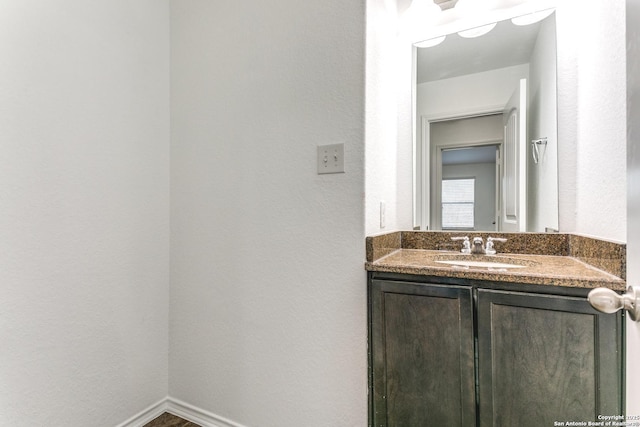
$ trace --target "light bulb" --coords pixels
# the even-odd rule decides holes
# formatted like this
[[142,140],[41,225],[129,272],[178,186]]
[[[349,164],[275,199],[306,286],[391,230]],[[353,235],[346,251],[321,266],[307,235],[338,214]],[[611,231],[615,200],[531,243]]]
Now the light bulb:
[[441,37],[437,37],[429,39],[414,43],[415,46],[419,48],[424,48],[433,47],[440,44],[445,40],[446,36],[439,36]]
[[438,6],[431,0],[413,0],[409,8],[403,13],[403,25],[410,34],[412,41],[424,40],[425,39],[424,35],[430,30],[430,26],[436,21],[442,12],[439,6]]
[[491,31],[495,27],[497,23],[494,22],[489,24],[476,27],[465,30],[458,32],[461,37],[468,38],[472,38],[479,37]]
[[496,26],[496,22],[487,21],[486,17],[495,7],[496,0],[458,0],[455,6],[462,20],[468,21],[469,29],[460,31],[458,33],[461,37],[468,38],[473,38],[481,36],[489,32]]

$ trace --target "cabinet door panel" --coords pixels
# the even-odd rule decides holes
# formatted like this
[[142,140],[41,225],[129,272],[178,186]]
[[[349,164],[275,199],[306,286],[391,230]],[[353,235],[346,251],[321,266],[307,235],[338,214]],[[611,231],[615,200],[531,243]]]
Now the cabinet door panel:
[[621,414],[621,380],[622,340],[620,316],[608,315],[595,311],[584,298],[539,295],[479,289],[478,294],[478,323],[479,385],[481,426],[529,426],[554,425],[554,421],[596,421],[599,414]]
[[372,285],[373,417],[375,426],[421,427],[438,426],[475,426],[475,409],[472,296],[470,288],[399,283],[373,280]]

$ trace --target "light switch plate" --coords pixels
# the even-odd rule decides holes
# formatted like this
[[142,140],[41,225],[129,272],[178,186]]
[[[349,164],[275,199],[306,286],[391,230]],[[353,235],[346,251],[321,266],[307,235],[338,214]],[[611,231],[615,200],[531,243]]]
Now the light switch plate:
[[318,174],[345,173],[344,164],[344,143],[337,144],[318,146],[317,154]]

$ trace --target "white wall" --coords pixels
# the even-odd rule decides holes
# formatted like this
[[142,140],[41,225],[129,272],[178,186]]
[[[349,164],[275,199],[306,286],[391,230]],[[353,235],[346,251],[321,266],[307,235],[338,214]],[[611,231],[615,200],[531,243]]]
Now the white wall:
[[528,142],[543,137],[547,138],[547,146],[539,146],[540,152],[538,163],[534,162],[531,145],[527,144],[527,170],[528,174],[527,183],[528,202],[527,207],[527,231],[544,232],[546,228],[558,229],[558,148],[557,127],[557,84],[556,63],[557,53],[555,41],[556,37],[555,19],[546,19],[542,24],[535,47],[530,58],[529,79]]
[[[411,229],[413,223],[412,202],[412,166],[413,149],[411,145],[397,144],[398,140],[412,140],[412,128],[413,118],[411,102],[404,102],[411,99],[411,79],[412,49],[411,45],[398,38],[398,9],[395,0],[367,0],[366,17],[366,112],[366,234],[372,234],[400,229]],[[380,202],[386,203],[386,218],[384,229],[380,223]]]
[[587,9],[581,0],[562,0],[557,10],[558,52],[558,119],[560,203],[560,227],[562,231],[576,232],[619,241],[626,241],[626,128],[625,25],[624,2],[592,1]]
[[0,180],[0,306],[0,426],[114,426],[167,395],[169,218],[169,2],[154,0],[57,0],[0,0]]
[[[364,267],[364,89],[365,17],[364,2],[283,0],[279,2],[172,1],[171,148],[171,231],[170,396],[247,426],[364,426],[367,422],[366,281]],[[316,175],[316,146],[331,143],[345,143],[346,174]]]

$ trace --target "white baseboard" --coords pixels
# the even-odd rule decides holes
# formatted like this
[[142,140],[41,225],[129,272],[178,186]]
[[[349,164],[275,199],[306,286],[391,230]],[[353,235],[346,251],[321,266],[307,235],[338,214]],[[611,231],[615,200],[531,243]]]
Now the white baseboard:
[[228,419],[217,415],[187,403],[173,398],[169,397],[166,399],[167,407],[166,412],[170,413],[202,426],[203,427],[247,427]]
[[162,414],[162,413],[167,412],[167,397],[161,400],[150,406],[139,413],[120,424],[115,427],[140,427],[156,418]]
[[150,406],[124,422],[115,427],[140,427],[156,418],[165,412],[175,415],[204,427],[247,427],[245,426],[192,405],[174,398],[168,397]]

